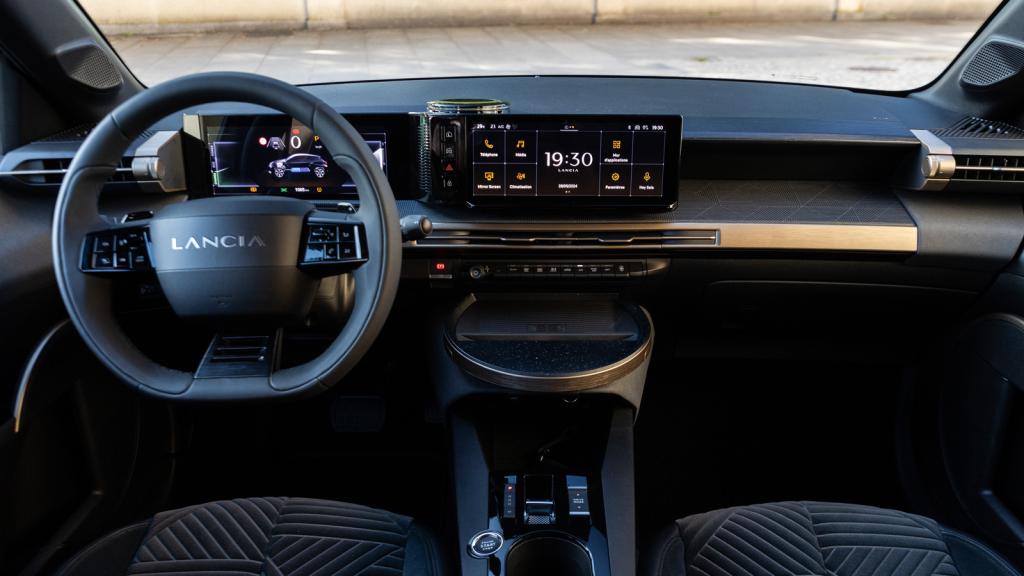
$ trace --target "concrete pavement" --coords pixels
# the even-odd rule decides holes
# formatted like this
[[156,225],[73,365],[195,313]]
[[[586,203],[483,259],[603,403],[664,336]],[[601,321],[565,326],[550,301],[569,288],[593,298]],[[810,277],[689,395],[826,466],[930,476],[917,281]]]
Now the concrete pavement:
[[287,32],[225,32],[152,36],[111,36],[114,46],[141,81],[149,85],[192,72],[215,70],[251,71],[302,84],[365,79],[506,74],[609,74],[757,79],[895,90],[915,88],[932,80],[948,65],[977,29],[981,21],[956,20],[948,21],[892,22],[872,21],[588,25],[382,29],[376,30],[310,30]]

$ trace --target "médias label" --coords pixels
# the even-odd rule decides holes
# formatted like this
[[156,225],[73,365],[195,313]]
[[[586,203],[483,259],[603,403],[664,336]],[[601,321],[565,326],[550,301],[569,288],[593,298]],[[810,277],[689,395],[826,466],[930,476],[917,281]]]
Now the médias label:
[[225,235],[221,236],[201,236],[198,238],[191,236],[182,242],[177,238],[171,237],[171,249],[177,251],[184,250],[214,248],[246,248],[257,247],[262,248],[267,246],[264,240],[258,235],[247,236],[243,235]]

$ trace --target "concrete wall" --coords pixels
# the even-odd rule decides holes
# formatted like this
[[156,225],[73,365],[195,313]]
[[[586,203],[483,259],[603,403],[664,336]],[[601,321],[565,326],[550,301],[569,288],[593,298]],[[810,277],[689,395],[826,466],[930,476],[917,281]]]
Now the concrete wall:
[[993,11],[1000,0],[80,0],[84,8],[107,32],[148,33],[215,30],[274,30],[304,28],[373,28],[423,26],[456,26],[538,24],[636,23],[659,22],[821,20],[844,19],[924,19],[983,18]]

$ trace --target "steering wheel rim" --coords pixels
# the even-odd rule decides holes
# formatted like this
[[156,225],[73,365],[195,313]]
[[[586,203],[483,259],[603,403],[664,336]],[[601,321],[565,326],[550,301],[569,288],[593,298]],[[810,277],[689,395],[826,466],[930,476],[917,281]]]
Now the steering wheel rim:
[[[272,399],[319,392],[335,384],[361,359],[379,333],[389,313],[398,285],[401,267],[401,237],[398,210],[389,183],[359,133],[337,112],[307,91],[277,80],[252,73],[212,73],[193,74],[152,87],[124,102],[100,122],[83,143],[72,162],[59,191],[54,214],[52,245],[57,285],[72,322],[93,353],[120,379],[146,394],[156,397],[199,401]],[[272,372],[268,377],[196,378],[194,373],[167,368],[146,357],[120,328],[112,312],[112,285],[108,279],[85,273],[80,269],[83,243],[88,235],[117,223],[99,212],[99,194],[131,142],[157,121],[183,109],[223,101],[243,102],[272,108],[295,118],[316,133],[335,161],[353,180],[361,202],[357,215],[365,229],[367,262],[353,271],[357,288],[348,321],[323,354],[304,364]]]

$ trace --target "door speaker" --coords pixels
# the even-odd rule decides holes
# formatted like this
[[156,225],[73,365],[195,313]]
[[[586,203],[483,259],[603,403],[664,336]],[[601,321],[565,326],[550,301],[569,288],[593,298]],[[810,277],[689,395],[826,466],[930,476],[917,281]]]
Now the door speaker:
[[59,64],[63,71],[71,78],[81,84],[92,89],[105,92],[117,89],[123,84],[123,78],[116,65],[104,50],[91,41],[69,43],[58,48],[56,56]]
[[986,43],[974,55],[963,71],[960,80],[966,88],[976,90],[989,90],[1003,85],[1016,77],[1020,80],[1021,73],[1024,68],[1024,46],[1003,41],[995,40]]

